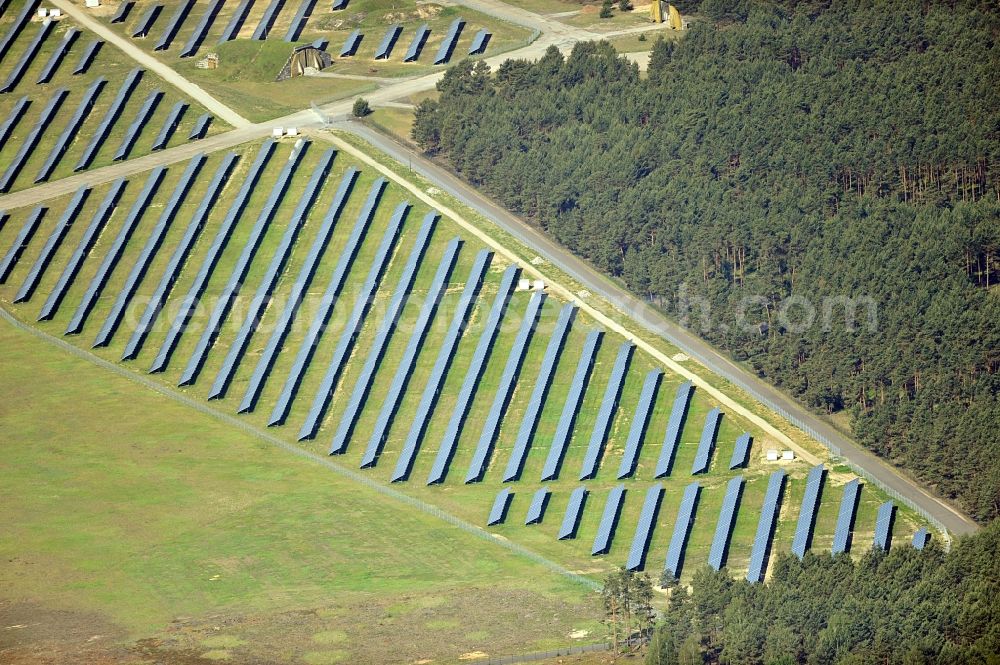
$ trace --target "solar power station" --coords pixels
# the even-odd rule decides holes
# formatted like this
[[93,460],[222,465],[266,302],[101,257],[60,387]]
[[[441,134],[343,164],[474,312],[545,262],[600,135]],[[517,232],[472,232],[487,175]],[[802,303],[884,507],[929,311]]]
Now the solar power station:
[[545,509],[551,496],[551,492],[546,486],[537,490],[534,494],[525,519],[525,525],[541,523],[543,518]]
[[611,421],[617,408],[626,373],[635,347],[631,342],[623,342],[620,347],[597,415],[595,425],[586,452],[579,478],[581,480],[593,478],[597,471],[598,463],[603,451],[611,425]]
[[690,380],[679,385],[673,404],[666,431],[655,471],[654,478],[661,478],[670,474],[689,406],[694,387]]
[[659,370],[651,370],[646,376],[631,424],[625,447],[625,451],[618,470],[617,479],[629,478],[634,474],[654,403],[663,373]]
[[719,570],[725,566],[731,538],[744,486],[744,479],[741,475],[730,480],[726,486],[722,505],[708,556],[708,564],[715,570]]
[[844,486],[844,492],[840,505],[832,549],[832,554],[838,554],[848,552],[851,545],[853,527],[861,490],[861,485],[859,479],[853,479]]
[[708,470],[722,414],[718,407],[711,410],[706,418],[699,443],[696,456],[691,471],[692,475],[707,472]]
[[513,497],[512,491],[508,488],[503,488],[497,495],[490,512],[487,522],[487,526],[493,526],[504,522],[511,501]]
[[592,555],[606,554],[610,547],[621,512],[626,491],[624,485],[618,485],[612,489],[607,498],[596,537],[591,551]]
[[896,508],[892,501],[887,501],[880,505],[877,513],[873,546],[886,553],[889,549],[891,544],[892,527],[895,517]]
[[579,486],[571,492],[566,510],[557,536],[559,540],[571,539],[575,538],[578,530],[580,521],[588,494],[587,488],[583,486]]
[[675,579],[680,577],[684,554],[688,538],[696,511],[701,489],[699,483],[695,482],[690,484],[685,488],[667,553],[664,571]]
[[764,575],[775,529],[786,477],[786,473],[783,469],[772,473],[769,480],[754,540],[753,547],[750,557],[749,569],[746,578],[750,582],[760,582]]
[[648,487],[636,527],[626,565],[627,570],[641,570],[644,566],[646,555],[655,522],[663,496],[664,488],[660,482]]
[[826,473],[825,467],[821,464],[813,467],[808,475],[792,546],[792,552],[800,559],[804,557],[806,551],[810,546],[821,496],[822,488]]

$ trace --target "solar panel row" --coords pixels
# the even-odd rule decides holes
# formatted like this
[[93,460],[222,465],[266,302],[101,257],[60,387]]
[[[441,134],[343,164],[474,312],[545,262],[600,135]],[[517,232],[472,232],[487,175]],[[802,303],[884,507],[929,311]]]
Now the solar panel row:
[[37,183],[47,181],[70,146],[92,110],[98,97],[101,93],[107,82],[103,77],[97,77],[85,92],[84,96],[73,115],[64,127],[47,157],[33,181]]
[[42,22],[36,35],[25,50],[22,53],[20,58],[9,73],[7,78],[4,83],[0,86],[0,93],[9,93],[15,88],[32,62],[54,26],[52,21],[47,19]]
[[752,441],[752,436],[746,432],[737,438],[732,456],[730,462],[729,469],[732,470],[737,468],[746,467],[749,461],[749,454]]
[[255,408],[261,392],[268,378],[286,337],[318,268],[320,260],[324,253],[332,235],[334,228],[341,215],[360,172],[351,166],[344,174],[333,199],[322,220],[318,231],[302,265],[283,309],[264,350],[258,360],[238,409],[241,413],[251,411]]
[[363,37],[363,35],[357,28],[348,35],[348,36],[339,54],[340,57],[349,57],[355,55],[358,48]]
[[203,42],[211,26],[214,22],[225,1],[226,0],[211,0],[182,49],[179,55],[182,58],[191,57],[195,55]]
[[655,470],[654,478],[659,478],[669,475],[671,471],[680,439],[694,387],[690,381],[686,381],[679,386],[673,404],[660,453]]
[[342,10],[346,8],[349,0],[334,0],[331,9],[334,11]]
[[483,28],[477,32],[469,49],[468,54],[471,55],[482,54],[485,50],[491,36],[487,29]]
[[225,247],[228,243],[235,227],[243,215],[250,197],[274,151],[276,146],[273,140],[267,139],[260,147],[249,171],[222,221],[194,280],[184,298],[178,303],[174,317],[164,340],[148,372],[159,372],[165,369],[201,297]]
[[664,571],[675,579],[680,577],[688,538],[696,511],[701,489],[697,482],[693,482],[685,488],[667,552]]
[[26,96],[22,96],[14,105],[8,115],[0,126],[0,145],[5,145],[19,122],[23,117],[28,108],[31,104],[31,100]]
[[219,44],[236,39],[247,17],[255,0],[241,0],[225,28],[220,38]]
[[13,21],[9,29],[0,42],[0,61],[2,61],[20,34],[30,21],[35,11],[41,0],[27,0],[18,14]]
[[284,0],[271,0],[263,14],[251,37],[252,40],[265,40],[270,32],[278,15],[284,4]]
[[884,552],[889,550],[891,542],[892,528],[895,515],[895,507],[892,501],[888,501],[880,505],[877,514],[874,538],[874,546]]
[[487,521],[487,526],[492,526],[502,523],[505,519],[513,494],[509,488],[503,488],[496,496]]
[[163,5],[158,4],[150,6],[140,19],[135,29],[132,34],[132,38],[143,38],[147,37],[152,27],[159,16],[163,9]]
[[602,340],[603,332],[599,330],[591,330],[585,339],[582,352],[572,379],[541,474],[541,481],[554,480],[558,477],[564,456],[571,437],[574,422],[579,411],[598,349]]
[[449,61],[457,41],[465,24],[464,19],[458,18],[452,22],[446,35],[435,56],[433,63],[435,65],[447,63]]
[[311,14],[314,5],[316,0],[302,0],[294,16],[284,37],[284,42],[294,42],[298,40],[302,30],[305,26],[307,19]]
[[79,215],[81,209],[91,192],[89,187],[83,186],[76,191],[49,237],[43,248],[17,292],[14,298],[15,303],[24,302],[31,298],[40,280],[66,235]]
[[640,570],[644,567],[645,559],[652,533],[653,528],[663,496],[664,488],[661,483],[656,483],[647,489],[645,497],[631,545],[625,568],[632,571]]
[[[492,253],[484,249],[477,253],[474,261],[427,382],[424,388],[407,436],[393,472],[392,481],[405,480],[409,475],[429,418],[438,397],[443,380],[449,369],[456,347],[471,313],[473,303],[492,258]],[[380,445],[388,430],[397,405],[393,405],[391,409],[384,407],[377,422],[385,424],[381,428],[377,426],[369,442],[378,440]],[[413,354],[408,356],[411,366],[416,353],[416,349],[410,348]],[[394,401],[398,402],[398,394]]]
[[104,44],[104,41],[95,39],[91,41],[83,52],[72,74],[75,75],[86,73]]
[[123,111],[126,103],[137,86],[145,72],[140,68],[135,68],[129,72],[122,84],[116,96],[100,124],[92,136],[80,159],[74,168],[75,171],[80,171],[89,167]]
[[37,84],[48,83],[54,75],[59,66],[80,34],[80,31],[75,28],[69,28],[64,34],[63,39],[53,52],[36,81]]
[[532,500],[526,515],[525,524],[528,525],[541,523],[551,494],[548,488],[544,487],[537,490],[533,496]]
[[486,320],[449,419],[430,473],[427,480],[428,484],[443,482],[456,447],[463,423],[467,414],[483,371],[489,358],[501,321],[504,315],[520,269],[512,263],[504,272],[499,285],[499,289]]
[[177,33],[193,7],[196,0],[182,0],[177,6],[175,12],[171,18],[160,38],[154,47],[154,51],[160,51],[168,49]]
[[642,445],[662,376],[662,372],[658,370],[651,370],[646,376],[634,414],[626,442],[623,458],[618,469],[617,478],[621,479],[632,476],[635,471]]
[[[489,456],[499,431],[501,421],[506,410],[521,368],[528,345],[535,329],[538,317],[544,301],[544,293],[536,292],[531,296],[517,335],[512,345],[498,386],[467,473],[466,482],[478,480],[484,474]],[[508,464],[508,470],[514,465],[519,468],[527,448],[519,449],[515,446]]]
[[115,24],[124,22],[134,6],[136,2],[129,0],[128,1],[120,3],[116,12],[111,19],[109,23]]
[[394,46],[403,29],[401,25],[396,24],[389,27],[378,47],[375,52],[374,59],[388,59]]
[[45,207],[38,206],[34,208],[18,233],[8,251],[0,263],[0,284],[4,284],[19,261],[24,251],[32,239],[47,211]]
[[727,484],[716,528],[710,548],[708,563],[714,570],[720,570],[725,564],[727,558],[729,546],[743,489],[743,476],[732,478]]
[[159,90],[153,90],[147,97],[127,129],[118,148],[113,156],[113,160],[120,161],[127,159],[136,141],[158,105],[164,96],[163,92]]
[[844,486],[844,491],[839,509],[837,522],[832,547],[832,554],[844,553],[849,551],[854,520],[860,495],[861,485],[859,479],[853,479]]
[[606,501],[602,516],[592,548],[592,555],[606,554],[610,547],[621,512],[625,491],[624,485],[618,485],[611,490]]
[[43,109],[39,118],[35,125],[22,142],[17,152],[0,178],[0,192],[8,192],[36,146],[54,119],[59,109],[69,93],[67,89],[61,88],[55,91],[49,101]]
[[766,569],[768,557],[780,507],[781,497],[783,492],[786,475],[785,471],[779,469],[770,475],[750,557],[749,568],[746,578],[749,582],[754,583],[762,581]]
[[183,116],[189,107],[187,103],[183,101],[178,101],[173,106],[165,119],[161,128],[154,140],[151,149],[154,151],[164,149],[179,125]]
[[804,557],[806,550],[810,547],[812,535],[822,491],[823,484],[826,472],[823,465],[819,464],[813,467],[808,475],[791,550],[800,560]]
[[579,525],[582,513],[588,493],[587,489],[583,486],[579,486],[572,491],[558,535],[558,540],[571,539],[575,538]]
[[580,480],[590,479],[596,474],[599,462],[610,427],[612,419],[616,410],[624,381],[634,348],[633,344],[629,342],[623,342],[620,347],[597,415],[595,424],[582,465],[580,476]]
[[920,550],[924,549],[930,540],[930,534],[928,530],[922,527],[915,533],[912,541],[912,545],[915,549]]
[[208,130],[213,118],[210,114],[207,113],[200,116],[196,121],[188,137],[189,140],[196,140],[204,138]]
[[429,25],[423,23],[417,30],[412,40],[404,57],[404,62],[412,62],[418,59],[430,33]]
[[717,408],[713,408],[706,417],[699,444],[691,471],[692,475],[707,472],[708,470],[719,426],[722,416],[722,412]]

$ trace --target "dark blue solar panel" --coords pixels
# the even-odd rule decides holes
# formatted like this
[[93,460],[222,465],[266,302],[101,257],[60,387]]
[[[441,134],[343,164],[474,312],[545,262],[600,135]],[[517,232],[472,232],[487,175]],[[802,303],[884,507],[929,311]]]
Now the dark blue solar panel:
[[64,127],[53,147],[35,178],[36,183],[48,180],[54,170],[72,143],[83,124],[89,115],[106,83],[106,79],[99,76],[91,85],[84,94],[83,98],[71,118]]
[[8,251],[0,263],[0,284],[6,283],[7,279],[35,234],[43,218],[47,212],[47,208],[39,206],[34,209],[18,233]]
[[14,183],[34,149],[52,122],[63,102],[69,93],[67,89],[62,88],[55,91],[43,110],[39,119],[29,134],[20,144],[18,151],[0,178],[0,192],[8,192]]
[[713,408],[706,417],[695,459],[692,466],[692,474],[704,473],[708,471],[709,466],[719,426],[722,416],[722,412],[717,408]]
[[458,395],[457,399],[427,480],[428,484],[443,482],[456,447],[463,423],[467,414],[483,371],[489,358],[499,327],[500,322],[504,314],[519,271],[517,265],[511,265],[505,271],[502,277],[497,295],[494,300]]
[[471,313],[473,302],[483,281],[486,270],[492,260],[492,253],[482,249],[476,256],[471,270],[451,320],[430,375],[422,393],[418,407],[394,470],[392,480],[396,481],[408,478],[428,421],[436,403],[443,382],[452,361],[456,347]]
[[47,19],[42,22],[36,35],[26,48],[21,54],[20,58],[9,73],[7,78],[4,83],[0,86],[0,93],[7,93],[12,91],[17,85],[41,48],[42,45],[54,26],[52,21]]
[[425,43],[429,35],[430,30],[427,24],[424,24],[418,28],[412,41],[404,57],[404,62],[412,62],[418,59]]
[[509,488],[503,488],[497,495],[494,502],[487,522],[487,526],[491,526],[502,523],[505,519],[513,494]]
[[596,475],[600,459],[618,403],[632,353],[635,347],[631,342],[623,342],[620,347],[597,415],[595,425],[581,469],[580,480],[590,479]]
[[485,50],[492,35],[484,28],[478,31],[475,36],[468,52],[469,55],[482,54]]
[[182,58],[194,56],[198,50],[223,5],[226,0],[211,0],[208,6],[197,23],[195,28],[179,54]]
[[626,565],[627,570],[641,570],[644,566],[647,551],[664,491],[663,485],[659,482],[648,488],[636,527]]
[[178,101],[173,106],[167,116],[160,130],[155,138],[151,149],[155,151],[165,148],[170,139],[176,130],[184,114],[188,108],[188,104],[183,101]]
[[95,39],[91,41],[83,52],[72,74],[75,75],[86,73],[104,44],[104,41]]
[[294,15],[284,38],[285,42],[294,42],[298,40],[308,18],[311,14],[316,0],[302,0],[299,7]]
[[[507,407],[520,371],[527,348],[536,326],[538,316],[544,301],[544,293],[537,292],[532,294],[518,333],[511,348],[496,392],[490,409],[488,413],[466,477],[466,482],[478,480],[484,472],[491,451],[499,431],[500,425]],[[522,464],[526,448],[520,450],[515,447],[508,465],[508,471],[513,466],[519,469]]]
[[126,345],[122,356],[123,360],[133,359],[137,356],[156,318],[167,299],[184,265],[190,251],[205,225],[209,215],[239,158],[235,153],[230,152],[222,160],[216,170],[197,208],[194,212],[182,237],[177,243],[154,291],[148,298],[147,305]]
[[181,26],[195,4],[195,0],[182,0],[178,5],[175,12],[160,38],[154,47],[154,51],[160,51],[168,49]]
[[876,521],[874,539],[874,546],[883,551],[889,551],[892,532],[892,527],[895,515],[895,507],[892,501],[887,501],[879,506]]
[[752,444],[752,436],[748,433],[744,433],[736,440],[732,457],[731,458],[729,469],[732,470],[738,468],[744,467],[748,464],[750,448]]
[[433,65],[443,64],[448,62],[455,47],[457,41],[465,24],[463,19],[459,18],[454,20],[450,26],[448,31],[434,58]]
[[63,39],[51,55],[42,72],[36,81],[37,85],[49,82],[75,41],[81,35],[80,31],[74,28],[70,28],[64,34]]
[[777,521],[786,475],[785,470],[777,470],[771,474],[765,496],[750,557],[749,568],[746,579],[752,583],[761,582],[765,573],[772,540]]
[[840,505],[831,553],[836,554],[848,552],[850,548],[854,520],[860,495],[861,486],[859,479],[853,479],[844,486],[844,491]]
[[299,233],[306,221],[332,165],[336,152],[333,148],[329,148],[321,155],[303,192],[299,196],[291,217],[285,224],[285,231],[277,247],[273,250],[270,261],[247,308],[241,325],[218,371],[208,394],[209,399],[221,398],[226,392],[272,297],[274,290],[288,260]]
[[541,523],[551,494],[548,488],[544,487],[537,490],[533,496],[532,500],[526,515],[525,524],[528,525]]
[[930,534],[928,530],[922,527],[914,535],[912,542],[913,547],[918,550],[922,550],[928,543],[930,539]]
[[825,473],[824,465],[820,464],[811,469],[807,477],[807,481],[792,545],[792,552],[800,559],[804,557],[806,550],[810,547],[817,511],[820,501]]
[[598,348],[603,335],[602,331],[594,330],[589,332],[584,342],[583,350],[578,362],[542,471],[541,481],[554,480],[558,477],[564,455],[571,437],[573,425],[579,410]]
[[119,146],[113,156],[114,161],[119,161],[127,159],[137,139],[163,97],[163,92],[159,90],[153,90],[146,98],[127,129]]
[[121,2],[118,7],[118,9],[109,23],[115,24],[124,22],[136,3],[131,0],[125,2]]
[[[329,454],[341,454],[345,452],[350,436],[380,363],[406,303],[413,283],[434,229],[439,218],[439,214],[432,210],[426,214],[411,249],[406,263],[381,322],[376,332],[374,341],[350,396],[332,441]],[[453,245],[457,250],[457,242]]]
[[[576,308],[569,303],[562,308],[554,330],[548,344],[543,358],[517,434],[513,451],[508,463],[503,480],[507,482],[519,478],[523,467],[525,454],[533,436],[554,374],[555,368],[562,351],[569,328],[576,313]],[[480,479],[472,475],[471,470],[466,482]]]
[[76,171],[80,171],[89,167],[123,111],[126,103],[144,74],[144,70],[137,68],[129,72],[101,123],[92,136],[91,140],[74,169]]
[[726,487],[726,493],[723,499],[719,517],[709,553],[708,564],[715,570],[719,570],[725,565],[730,541],[733,530],[743,488],[743,477],[739,476],[730,480]]
[[149,371],[158,372],[165,369],[176,346],[186,329],[187,324],[201,297],[224,249],[232,236],[233,230],[245,211],[250,197],[275,149],[275,143],[268,138],[261,146],[249,171],[226,214],[187,294],[179,303],[169,330]]
[[664,571],[675,579],[679,578],[681,573],[687,541],[696,511],[701,488],[697,482],[693,482],[685,488],[667,552]]
[[211,115],[206,113],[200,116],[196,121],[194,126],[188,136],[188,140],[196,140],[204,138],[213,119]]
[[579,486],[571,493],[564,517],[558,535],[559,540],[575,538],[579,525],[582,513],[586,500],[589,491],[583,486]]
[[140,19],[135,29],[132,34],[132,38],[143,38],[147,37],[153,25],[163,10],[163,5],[152,5]]
[[117,265],[126,245],[162,182],[166,171],[165,167],[157,167],[151,171],[143,187],[131,208],[123,224],[87,289],[66,329],[65,334],[75,334],[79,333],[109,278]]
[[592,549],[591,555],[606,554],[609,550],[621,512],[625,491],[624,485],[618,485],[611,490],[606,501],[602,517]]
[[264,12],[260,21],[252,34],[251,39],[256,40],[266,40],[273,26],[275,21],[283,6],[285,0],[272,0]]
[[373,184],[332,273],[305,338],[300,345],[292,367],[270,416],[269,427],[284,423],[295,397],[303,375],[310,362],[339,296],[348,272],[355,259],[362,240],[370,225],[387,183],[384,178],[378,178]]
[[654,478],[660,478],[670,474],[680,440],[694,387],[690,381],[686,381],[679,386],[675,397],[655,471]]
[[90,188],[83,186],[77,190],[49,237],[32,267],[14,297],[14,303],[24,302],[31,298],[40,280],[66,235],[78,216],[83,205],[91,192]]
[[203,153],[191,159],[161,213],[156,226],[148,237],[146,242],[93,344],[94,347],[107,346],[124,316],[125,310],[141,283],[164,238],[207,158]]
[[622,460],[619,467],[617,477],[621,479],[633,475],[635,471],[644,438],[662,376],[662,372],[658,370],[651,370],[646,376],[629,431]]
[[339,54],[340,57],[347,57],[355,55],[358,47],[363,37],[362,33],[358,29],[354,29],[348,36]]
[[331,360],[321,380],[305,420],[298,433],[298,440],[309,439],[315,437],[336,387],[337,381],[342,373],[362,327],[373,300],[374,295],[388,266],[395,245],[410,209],[409,202],[403,202],[396,207],[370,266],[369,271],[356,297],[354,304],[339,338]]
[[236,39],[247,17],[255,0],[241,0],[225,29],[224,29],[219,41],[219,44]]
[[239,408],[240,413],[253,410],[280,351],[287,334],[318,268],[320,260],[323,255],[331,237],[335,226],[346,204],[359,172],[352,167],[345,172],[333,200],[328,208],[289,295],[285,305],[264,350],[258,360],[245,392]]
[[39,314],[38,320],[48,320],[52,318],[60,305],[68,288],[74,280],[83,262],[90,251],[114,210],[127,183],[125,179],[119,179],[113,182],[80,240],[73,254],[66,263],[63,271],[49,295]]
[[14,105],[12,109],[0,127],[0,146],[5,145],[18,124],[31,104],[31,100],[26,96],[22,96]]
[[334,11],[342,10],[346,8],[348,4],[349,0],[334,0],[331,9]]
[[287,191],[290,182],[309,144],[297,142],[272,188],[267,199],[259,210],[255,223],[211,313],[207,324],[192,353],[180,379],[179,385],[187,385],[195,381],[230,309],[241,288],[254,257],[261,244],[263,237]]
[[402,30],[402,26],[397,24],[389,27],[375,53],[375,59],[387,59],[390,55],[393,48]]
[[15,18],[11,26],[0,42],[0,61],[2,61],[20,34],[30,21],[35,11],[41,0],[28,0],[23,6],[21,10]]

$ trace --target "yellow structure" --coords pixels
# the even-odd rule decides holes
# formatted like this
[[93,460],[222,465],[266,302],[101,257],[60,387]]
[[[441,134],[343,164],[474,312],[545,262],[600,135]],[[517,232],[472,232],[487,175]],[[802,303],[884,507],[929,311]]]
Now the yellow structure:
[[661,0],[652,0],[650,4],[650,16],[653,23],[661,23],[664,21]]
[[[650,4],[650,17],[653,23],[662,23],[666,20],[671,28],[675,30],[681,30],[685,28],[679,11],[671,4],[666,3],[661,0],[652,0]],[[667,5],[666,18],[664,15],[664,5]]]
[[668,5],[669,23],[670,27],[675,30],[683,30],[683,23],[679,11],[672,5]]

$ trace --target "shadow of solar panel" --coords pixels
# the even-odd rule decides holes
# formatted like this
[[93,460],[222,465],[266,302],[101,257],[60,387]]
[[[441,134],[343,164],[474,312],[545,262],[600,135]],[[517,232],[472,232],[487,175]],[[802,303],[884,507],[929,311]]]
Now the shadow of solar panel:
[[559,540],[575,539],[577,533],[588,494],[588,490],[583,486],[579,486],[573,490],[570,495],[568,504],[557,536]]
[[303,30],[309,17],[310,17],[316,0],[303,0],[292,19],[284,38],[284,42],[294,42],[298,40],[302,30]]
[[120,178],[113,182],[86,229],[73,253],[66,263],[62,272],[55,285],[51,291],[38,316],[38,321],[49,320],[53,317],[61,303],[69,286],[73,283],[78,272],[84,261],[117,205],[128,181]]
[[682,571],[687,542],[696,511],[701,489],[697,482],[693,482],[685,488],[667,552],[664,571],[675,579],[679,579]]
[[591,330],[585,339],[582,352],[573,376],[541,474],[541,481],[554,480],[558,478],[567,446],[570,440],[574,423],[580,408],[597,352],[602,341],[603,331]]
[[[525,354],[536,327],[538,318],[544,302],[544,294],[536,291],[531,296],[517,335],[512,345],[496,392],[485,422],[466,477],[465,482],[478,479],[482,476],[500,428],[501,421],[507,408],[522,366]],[[512,464],[518,470],[522,464],[526,448],[518,449],[515,445],[508,467],[509,472]]]
[[191,57],[195,55],[203,42],[210,28],[214,22],[225,1],[226,0],[211,0],[182,49],[179,55],[182,58]]
[[765,573],[784,489],[786,474],[784,470],[777,470],[770,475],[750,557],[749,568],[746,578],[750,583],[756,583],[762,580]]
[[165,369],[193,313],[224,250],[232,236],[233,231],[246,209],[249,199],[275,150],[276,144],[272,139],[266,139],[259,149],[249,171],[221,223],[195,278],[186,295],[176,306],[177,310],[166,336],[148,372],[159,372]]
[[170,46],[178,31],[195,4],[195,0],[182,0],[175,11],[175,12],[160,38],[154,47],[154,51],[158,51],[167,50]]
[[331,9],[332,11],[336,11],[346,9],[348,4],[349,0],[334,0]]
[[5,145],[27,110],[31,104],[31,100],[26,96],[24,96],[16,102],[0,127],[0,146]]
[[888,501],[880,505],[877,513],[874,537],[874,547],[888,553],[891,543],[892,529],[895,517],[896,508],[892,501]]
[[96,273],[91,280],[66,329],[65,334],[77,334],[81,331],[93,307],[120,259],[125,247],[159,187],[167,171],[163,166],[152,169],[143,187],[130,210],[125,220]]
[[609,551],[620,516],[626,491],[624,485],[618,485],[611,490],[606,501],[596,537],[592,547],[592,556],[605,554]]
[[791,551],[801,560],[810,546],[826,473],[824,466],[820,464],[812,468],[808,476],[799,514]]
[[715,531],[711,545],[708,560],[708,565],[715,570],[720,570],[726,563],[729,547],[744,486],[744,478],[740,476],[730,480],[727,485]]
[[844,491],[839,509],[837,522],[832,547],[832,553],[836,554],[849,552],[851,546],[853,526],[860,497],[861,487],[859,479],[853,479],[844,486]]
[[248,16],[251,8],[255,0],[241,0],[225,28],[219,40],[219,44],[236,39]]
[[0,61],[2,61],[21,33],[30,21],[34,14],[36,9],[40,3],[40,0],[28,0],[24,5],[13,21],[10,27],[0,42]]
[[913,535],[912,545],[915,549],[920,550],[924,549],[930,540],[930,533],[926,528],[922,527]]
[[143,38],[147,37],[152,27],[163,10],[163,5],[156,4],[150,7],[140,19],[136,27],[131,36],[133,38]]
[[596,419],[595,424],[582,465],[579,479],[584,480],[592,478],[596,475],[600,458],[606,442],[612,419],[616,410],[634,347],[631,342],[623,342],[620,347],[608,381]]
[[191,160],[182,175],[161,213],[158,221],[136,261],[104,323],[93,343],[94,348],[108,345],[121,322],[126,308],[137,290],[160,247],[166,234],[173,222],[180,207],[194,183],[197,176],[207,159],[202,153]]
[[475,55],[484,53],[492,36],[484,27],[477,32],[469,49],[468,54],[471,55]]
[[[285,225],[285,231],[278,245],[272,253],[270,261],[249,304],[239,329],[225,356],[208,393],[208,399],[220,398],[225,395],[265,311],[269,305],[276,285],[285,268],[298,235],[305,223],[331,167],[337,151],[330,147],[321,155],[303,192],[299,197],[290,219]],[[302,152],[307,148],[304,144]]]
[[14,297],[14,303],[27,302],[34,294],[39,282],[63,240],[77,218],[83,205],[89,196],[91,191],[89,187],[83,186],[76,191],[56,225]]
[[285,0],[271,0],[264,12],[260,21],[254,31],[251,37],[252,40],[266,40],[273,27],[274,23],[284,4]]
[[324,38],[319,38],[312,42],[312,47],[321,50],[327,50],[330,41]]
[[738,468],[745,468],[749,461],[749,454],[752,443],[752,436],[748,433],[744,433],[736,440],[732,457],[731,458],[729,468],[731,470]]
[[0,284],[4,284],[19,261],[24,251],[33,238],[48,209],[40,206],[33,209],[27,220],[21,228],[4,257],[0,263]]
[[99,77],[91,85],[84,94],[83,98],[72,116],[63,129],[46,159],[35,178],[33,182],[37,183],[47,181],[72,143],[80,129],[92,110],[107,81],[103,77]]
[[173,106],[167,116],[160,130],[155,138],[151,149],[154,151],[164,149],[179,125],[184,114],[188,108],[188,104],[183,101],[178,101]]
[[[443,260],[432,286],[428,292],[409,341],[386,393],[382,399],[382,407],[378,415],[361,462],[361,467],[370,467],[376,464],[402,395],[411,377],[414,365],[421,348],[431,320],[435,313],[445,286],[450,267]],[[475,258],[454,316],[462,319],[456,326],[454,319],[446,334],[445,345],[453,340],[451,333],[453,328],[460,330],[466,319],[473,299],[480,285],[492,255],[488,250],[481,250]],[[396,468],[405,478],[409,473],[417,447],[405,447]],[[418,439],[408,439],[408,443],[418,442]],[[449,258],[453,265],[455,257]]]
[[707,472],[710,464],[712,453],[714,449],[717,433],[723,413],[717,408],[713,408],[706,417],[695,459],[693,463],[691,471],[692,475]]
[[392,251],[399,237],[402,226],[410,211],[409,202],[403,202],[396,207],[381,241],[364,282],[359,291],[354,304],[336,346],[331,360],[317,390],[306,418],[298,433],[298,440],[312,439],[316,436],[341,374],[353,348],[368,313],[374,297],[387,268],[392,255]]
[[352,229],[351,233],[339,257],[305,338],[300,345],[291,369],[270,415],[269,426],[283,424],[294,400],[303,375],[310,362],[339,296],[348,272],[356,257],[361,241],[367,232],[388,181],[379,177],[373,184]]
[[[477,254],[430,374],[421,396],[414,418],[393,472],[392,481],[406,480],[410,473],[415,457],[418,452],[426,426],[440,393],[440,389],[454,356],[455,349],[471,314],[473,305],[493,256],[492,252],[484,249]],[[372,436],[372,441],[378,436],[383,439],[389,427],[388,421],[381,433],[376,429]],[[379,420],[386,413],[384,408]]]
[[301,141],[296,143],[281,170],[266,200],[260,210],[241,253],[231,271],[211,312],[206,326],[193,351],[183,372],[178,385],[189,385],[195,381],[234,301],[240,290],[265,233],[274,218],[277,209],[285,195],[292,177],[310,143]]
[[82,54],[72,74],[75,75],[86,73],[104,44],[104,41],[95,39],[90,42]]
[[513,494],[509,488],[504,488],[496,496],[487,521],[487,526],[491,526],[503,523],[505,520]]
[[689,380],[679,386],[676,393],[660,453],[655,470],[654,478],[661,478],[669,475],[671,471],[690,404],[690,399],[695,387]]
[[390,26],[375,52],[374,59],[388,59],[395,44],[402,31],[402,26],[397,24]]
[[463,19],[459,18],[454,20],[450,26],[448,31],[434,58],[433,64],[437,65],[447,63],[450,59],[458,39],[466,22]]
[[505,313],[517,277],[520,273],[519,267],[512,264],[505,271],[501,279],[500,285],[461,387],[426,484],[443,482],[458,442],[462,427],[484,369],[491,353],[501,321]]
[[0,231],[2,231],[10,217],[6,210],[0,210]]
[[48,83],[80,34],[80,31],[74,28],[70,28],[65,32],[62,40],[50,57],[45,66],[42,72],[36,80],[36,84]]
[[136,3],[130,0],[129,1],[120,3],[116,12],[110,21],[110,23],[115,24],[124,22]]
[[427,24],[424,24],[417,29],[414,37],[409,46],[404,58],[404,62],[412,62],[418,59],[427,40],[431,31]]
[[656,483],[647,490],[631,545],[626,565],[626,570],[635,571],[644,568],[645,560],[654,525],[662,499],[664,488],[661,483]]
[[[416,275],[439,217],[437,211],[430,211],[425,216],[387,309],[377,330],[374,341],[350,396],[332,440],[329,454],[344,454],[360,411],[371,387],[372,382],[407,300]],[[457,241],[453,245],[457,250]]]
[[149,94],[127,130],[117,150],[113,156],[113,160],[117,161],[121,161],[127,158],[139,136],[161,100],[163,97],[163,92],[159,90],[155,90],[149,93]]
[[348,35],[338,57],[349,57],[355,55],[358,48],[363,38],[363,34],[357,28]]
[[185,263],[191,249],[206,224],[208,217],[239,158],[235,153],[229,152],[220,162],[198,206],[191,217],[183,235],[176,245],[154,291],[148,298],[146,307],[124,349],[121,360],[131,360],[137,356],[157,316],[164,305]]
[[112,128],[121,115],[127,102],[145,73],[143,69],[137,68],[130,71],[126,77],[116,96],[97,129],[94,133],[82,156],[74,168],[74,171],[80,171],[89,167],[108,136]]
[[211,115],[206,113],[200,116],[196,121],[188,137],[188,140],[196,140],[204,138],[213,119]]
[[[555,368],[562,351],[568,331],[576,312],[575,307],[568,304],[562,308],[555,328],[547,346],[517,434],[513,451],[503,478],[504,482],[519,478],[523,468],[524,457],[533,436],[553,378]],[[481,467],[477,476],[471,472],[475,470],[471,468],[465,482],[470,482],[480,480],[485,469]]]
[[45,40],[51,32],[53,25],[52,21],[46,19],[40,26],[36,35],[25,50],[9,74],[5,82],[0,87],[0,93],[9,93],[17,86],[29,66],[30,66]]
[[39,119],[33,128],[21,143],[17,152],[0,178],[0,192],[8,192],[14,183],[33,151],[55,117],[62,104],[68,95],[68,90],[62,88],[55,91],[47,104],[43,109]]
[[622,460],[618,470],[617,478],[621,479],[632,476],[635,471],[646,431],[663,373],[659,370],[651,370],[646,376],[629,431]]
[[294,283],[285,306],[282,310],[266,346],[258,360],[239,407],[240,413],[252,411],[255,407],[261,391],[271,371],[286,337],[315,274],[332,235],[335,225],[340,218],[359,173],[357,169],[349,167],[343,176],[334,197],[321,222],[319,230],[316,235]]
[[533,496],[532,500],[526,515],[525,525],[531,525],[541,523],[543,519],[545,510],[548,504],[551,494],[548,488],[543,487],[537,490]]

